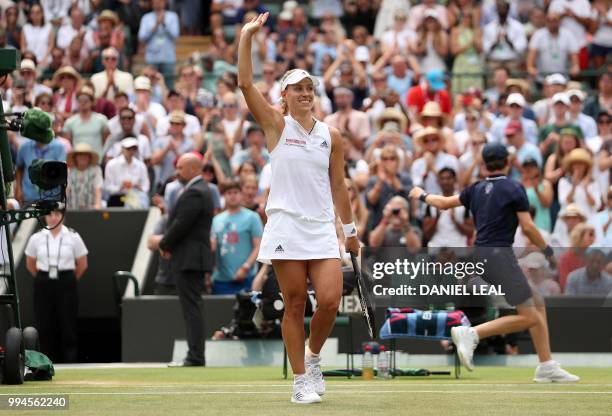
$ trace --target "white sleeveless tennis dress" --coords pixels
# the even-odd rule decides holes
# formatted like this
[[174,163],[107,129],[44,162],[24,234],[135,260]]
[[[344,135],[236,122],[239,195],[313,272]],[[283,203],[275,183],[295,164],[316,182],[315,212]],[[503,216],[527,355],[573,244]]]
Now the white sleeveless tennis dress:
[[329,167],[332,143],[328,124],[316,120],[312,132],[308,132],[294,119],[289,115],[284,117],[285,125],[278,143],[271,153],[271,180],[270,191],[265,211],[268,217],[264,230],[257,260],[270,265],[273,259],[296,260],[304,260],[330,258],[341,258],[335,226],[335,219],[329,173]]

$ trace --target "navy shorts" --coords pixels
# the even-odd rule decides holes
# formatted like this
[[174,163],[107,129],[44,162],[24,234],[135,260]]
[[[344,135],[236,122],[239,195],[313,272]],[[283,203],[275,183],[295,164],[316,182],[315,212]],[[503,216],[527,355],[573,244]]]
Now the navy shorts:
[[591,44],[590,52],[590,56],[592,57],[596,57],[601,56],[606,57],[607,55],[612,53],[612,48],[600,45],[595,44]]
[[501,287],[506,300],[512,307],[523,303],[530,299],[533,295],[531,288],[528,281],[521,268],[511,247],[501,247],[497,248],[489,247],[478,247],[475,251],[476,261],[485,261],[485,272],[482,277],[488,284]]

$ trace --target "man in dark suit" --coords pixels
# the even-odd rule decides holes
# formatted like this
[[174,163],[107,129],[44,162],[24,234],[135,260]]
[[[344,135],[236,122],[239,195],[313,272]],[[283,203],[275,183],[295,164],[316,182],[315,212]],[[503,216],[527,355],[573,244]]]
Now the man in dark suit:
[[179,158],[176,168],[177,179],[185,186],[168,218],[167,231],[159,244],[161,256],[170,260],[171,271],[175,277],[177,289],[186,326],[187,338],[189,351],[182,366],[204,366],[204,344],[203,321],[201,311],[201,293],[204,286],[204,274],[213,270],[213,259],[210,244],[210,231],[213,214],[213,200],[208,186],[201,176],[202,162],[194,153],[187,153]]

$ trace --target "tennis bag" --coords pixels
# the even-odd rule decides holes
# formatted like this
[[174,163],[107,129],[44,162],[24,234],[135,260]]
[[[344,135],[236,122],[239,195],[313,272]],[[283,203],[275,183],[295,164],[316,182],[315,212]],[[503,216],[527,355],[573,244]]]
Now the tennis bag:
[[450,339],[450,332],[452,327],[457,326],[471,326],[470,322],[464,312],[459,310],[450,311],[444,310],[429,310],[425,311],[411,308],[388,308],[386,312],[386,319],[380,331],[380,339],[405,338]]
[[51,380],[55,373],[53,364],[47,356],[40,352],[33,350],[25,349],[25,366],[30,370],[25,376],[25,381],[38,381]]

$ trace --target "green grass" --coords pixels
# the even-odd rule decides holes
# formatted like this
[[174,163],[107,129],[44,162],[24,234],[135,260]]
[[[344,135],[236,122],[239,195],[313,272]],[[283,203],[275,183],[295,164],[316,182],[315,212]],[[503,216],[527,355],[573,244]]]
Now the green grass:
[[581,383],[570,385],[541,385],[532,383],[533,369],[524,368],[480,367],[473,373],[464,372],[460,381],[446,376],[406,377],[390,380],[364,381],[360,379],[328,378],[328,391],[320,405],[294,405],[290,404],[291,381],[282,380],[280,368],[251,368],[92,369],[61,369],[52,382],[28,382],[21,386],[0,386],[0,400],[6,400],[6,394],[68,394],[70,399],[70,411],[0,411],[0,416],[4,414],[29,415],[101,415],[105,416],[196,415],[333,415],[453,415],[498,415],[502,416],[549,415],[612,415],[612,369],[576,368],[572,370],[583,378]]

